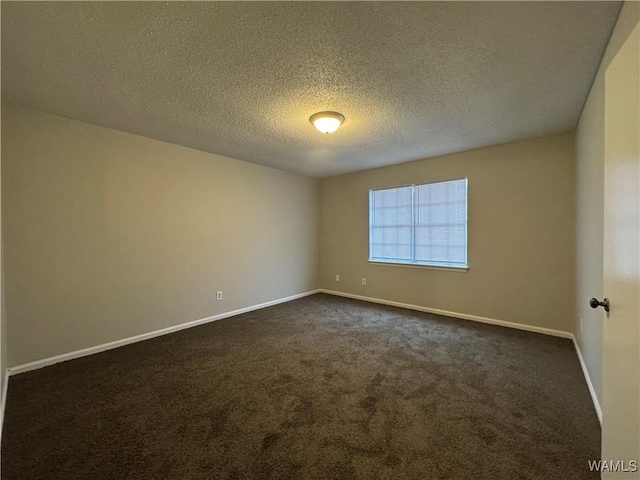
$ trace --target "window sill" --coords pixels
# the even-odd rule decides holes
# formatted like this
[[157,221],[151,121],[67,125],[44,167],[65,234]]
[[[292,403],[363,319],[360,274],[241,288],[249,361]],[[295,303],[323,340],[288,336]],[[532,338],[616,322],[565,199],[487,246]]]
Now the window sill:
[[466,272],[470,269],[468,266],[464,267],[444,266],[437,266],[417,264],[412,264],[392,262],[387,262],[367,260],[370,265],[397,267],[413,268],[426,269],[447,271],[460,272]]

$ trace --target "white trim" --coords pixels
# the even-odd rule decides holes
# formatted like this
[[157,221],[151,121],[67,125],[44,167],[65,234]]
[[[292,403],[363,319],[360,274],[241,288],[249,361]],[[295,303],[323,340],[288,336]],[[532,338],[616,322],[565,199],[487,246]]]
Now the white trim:
[[260,309],[312,295],[320,292],[320,290],[313,290],[286,297],[232,311],[227,312],[150,332],[103,344],[55,356],[13,367],[7,369],[7,374],[14,375],[49,366],[61,362],[86,356],[120,347],[125,345],[142,341],[168,334],[207,323],[238,315]]
[[193,321],[151,332],[104,344],[32,362],[7,369],[2,387],[2,401],[0,405],[0,440],[1,440],[8,386],[9,376],[41,368],[61,362],[90,355],[122,346],[175,332],[196,326],[286,302],[318,293],[323,293],[409,309],[469,320],[539,333],[565,338],[572,339],[600,424],[602,425],[602,411],[580,349],[575,337],[572,333],[540,327],[532,326],[472,315],[453,312],[352,294],[324,289],[318,289],[283,298]]
[[2,387],[2,400],[0,404],[0,441],[1,443],[3,427],[5,410],[7,396],[8,386],[9,373],[8,368],[5,372],[4,380]]
[[585,362],[575,335],[572,335],[572,340],[580,363],[587,385],[594,405],[597,416],[601,426],[602,426],[602,410],[600,405],[593,385]]
[[387,261],[371,260],[367,260],[370,265],[386,266],[390,266],[408,268],[417,268],[437,270],[445,271],[462,272],[466,272],[469,270],[469,266],[442,266],[408,263],[404,263]]
[[374,303],[382,304],[441,315],[451,317],[511,328],[549,335],[559,337],[571,339],[573,335],[572,333],[558,330],[499,320],[490,318],[467,314],[437,309],[415,305],[352,294],[324,289],[319,289],[322,293],[356,299]]
[[322,293],[356,299],[369,302],[393,306],[458,318],[522,330],[554,336],[571,339],[573,343],[585,378],[594,406],[600,424],[602,427],[602,411],[599,402],[580,349],[574,334],[568,332],[540,327],[533,326],[483,317],[431,308],[398,302],[379,299],[341,292],[324,289],[319,289]]

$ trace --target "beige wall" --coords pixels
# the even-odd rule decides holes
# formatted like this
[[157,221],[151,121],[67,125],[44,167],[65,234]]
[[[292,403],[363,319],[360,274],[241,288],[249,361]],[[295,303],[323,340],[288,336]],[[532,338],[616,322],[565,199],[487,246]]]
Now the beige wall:
[[[572,133],[487,148],[325,179],[321,180],[321,288],[499,320],[571,332],[574,315],[574,139]],[[465,273],[431,269],[368,265],[368,189],[457,178],[469,177],[468,212],[469,271]],[[361,286],[361,277],[367,277],[367,286]],[[342,276],[339,283],[335,281],[335,274]]]
[[622,8],[617,22],[581,116],[576,132],[576,202],[577,206],[576,235],[576,339],[580,347],[590,378],[599,401],[602,402],[602,311],[589,308],[588,301],[591,297],[604,297],[602,277],[603,267],[604,163],[604,73],[611,60],[622,45],[637,23],[640,16],[640,2],[626,2]]
[[2,425],[4,417],[4,406],[5,402],[4,393],[4,387],[7,365],[6,330],[6,321],[4,295],[4,268],[2,260],[2,244],[1,240],[2,236],[1,221],[1,212],[0,214],[0,438],[2,431]]
[[[21,108],[2,106],[2,210],[9,364],[13,366],[297,294],[317,288],[318,238],[318,180]],[[216,290],[224,291],[224,301],[215,301]]]

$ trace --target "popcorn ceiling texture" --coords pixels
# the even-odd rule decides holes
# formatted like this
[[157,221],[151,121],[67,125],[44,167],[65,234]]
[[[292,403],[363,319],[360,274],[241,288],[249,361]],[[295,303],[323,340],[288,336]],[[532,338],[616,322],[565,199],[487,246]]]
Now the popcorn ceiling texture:
[[[250,2],[2,2],[2,99],[71,118],[243,160],[314,176],[328,176],[565,131],[574,129],[620,7],[620,2]],[[340,111],[347,119],[334,135],[319,134],[307,120],[311,114],[323,110]]]

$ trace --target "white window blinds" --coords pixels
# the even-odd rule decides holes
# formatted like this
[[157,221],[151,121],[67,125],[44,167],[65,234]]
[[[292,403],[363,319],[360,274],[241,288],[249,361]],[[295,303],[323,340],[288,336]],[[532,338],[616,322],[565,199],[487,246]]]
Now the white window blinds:
[[370,191],[370,246],[369,261],[467,268],[467,179],[449,181]]

